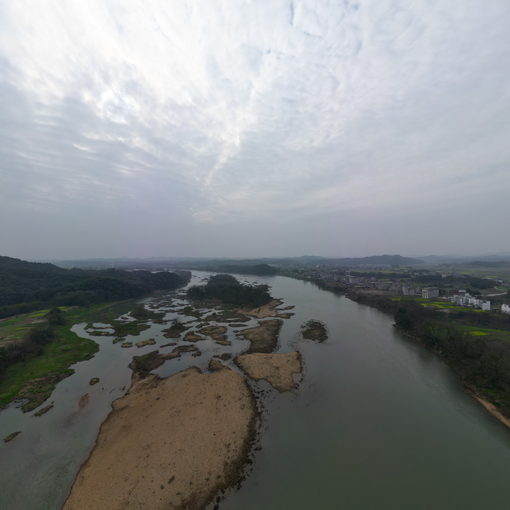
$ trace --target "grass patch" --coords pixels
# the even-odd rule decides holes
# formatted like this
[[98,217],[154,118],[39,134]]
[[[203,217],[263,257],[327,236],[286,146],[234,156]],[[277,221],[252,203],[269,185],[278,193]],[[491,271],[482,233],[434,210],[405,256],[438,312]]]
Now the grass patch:
[[149,328],[151,326],[148,324],[143,322],[133,321],[129,322],[117,321],[113,321],[112,326],[114,330],[114,334],[119,338],[122,338],[128,335],[137,336],[143,331]]
[[[134,300],[96,305],[88,307],[69,307],[64,310],[65,325],[55,327],[55,337],[51,342],[44,346],[42,353],[25,361],[18,362],[7,368],[0,384],[0,407],[5,406],[16,398],[27,398],[28,402],[22,408],[26,411],[35,408],[48,398],[59,380],[72,374],[73,370],[68,368],[74,363],[91,358],[99,349],[98,344],[92,340],[82,338],[69,330],[74,324],[82,322],[106,322],[129,310],[133,306]],[[27,321],[27,316],[33,317],[33,313],[15,317],[0,323],[2,329],[6,322],[10,323],[7,327]]]
[[449,301],[445,301],[439,300],[433,301],[425,298],[408,296],[402,297],[395,297],[391,298],[392,301],[397,302],[415,302],[419,304],[424,307],[428,307],[438,309],[443,309],[457,311],[483,312],[483,310],[479,309],[455,305]]
[[490,337],[490,339],[510,341],[510,331],[504,330],[494,329],[488,328],[484,328],[477,326],[473,326],[455,324],[455,328],[460,331],[473,336],[477,336]]
[[27,331],[36,324],[44,322],[44,317],[48,312],[50,310],[37,310],[39,311],[19,315],[6,319],[0,321],[0,347],[18,341],[23,340]]

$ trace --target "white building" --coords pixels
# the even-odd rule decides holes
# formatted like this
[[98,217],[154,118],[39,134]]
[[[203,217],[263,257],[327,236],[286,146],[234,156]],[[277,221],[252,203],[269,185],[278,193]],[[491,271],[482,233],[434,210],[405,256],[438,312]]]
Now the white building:
[[426,288],[422,289],[422,298],[426,299],[430,299],[439,296],[439,289],[435,287],[428,287],[430,288]]
[[411,286],[409,286],[403,285],[401,291],[402,289],[402,294],[405,296],[410,296],[421,295],[421,290],[422,289]]
[[482,300],[472,296],[468,292],[463,294],[458,294],[451,296],[451,302],[456,305],[469,307],[481,309],[484,311],[491,311],[491,302]]
[[456,294],[451,297],[451,302],[456,305],[459,306],[464,306],[464,304],[465,296],[463,295]]
[[510,305],[506,304],[502,304],[501,307],[501,312],[504,313],[510,314]]

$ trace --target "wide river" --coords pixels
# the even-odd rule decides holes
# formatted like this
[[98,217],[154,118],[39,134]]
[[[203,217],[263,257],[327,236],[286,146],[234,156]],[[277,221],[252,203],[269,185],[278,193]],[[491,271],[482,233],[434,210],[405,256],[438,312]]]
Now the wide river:
[[[311,284],[282,277],[241,277],[246,280],[270,284],[273,296],[284,299],[286,305],[295,305],[295,316],[285,321],[280,336],[279,351],[300,349],[305,363],[304,375],[299,389],[291,393],[264,392],[259,448],[253,456],[254,463],[240,489],[231,491],[220,505],[221,510],[299,509],[394,510],[499,510],[509,507],[510,487],[510,431],[498,422],[467,394],[450,370],[436,357],[395,331],[390,317],[376,310],[321,290]],[[133,355],[148,352],[158,346],[122,350],[107,337],[94,337],[100,344],[100,350],[93,359],[74,365],[76,373],[59,384],[51,398],[56,407],[42,417],[35,417],[12,406],[0,412],[0,438],[19,429],[22,434],[9,443],[0,442],[0,508],[12,510],[58,510],[65,498],[76,472],[92,447],[101,422],[108,414],[112,400],[123,394],[129,385],[131,372],[126,366]],[[211,355],[230,350],[207,341],[197,345],[204,354],[197,359],[188,355],[167,362],[157,372],[165,376],[192,365],[205,367]],[[329,340],[322,345],[302,340],[299,333],[302,323],[312,318],[322,320],[329,329]],[[154,337],[159,345],[169,341],[159,333],[168,325],[154,325],[131,341]],[[242,351],[248,344],[231,336],[235,350]],[[102,379],[99,384],[89,387],[88,380],[96,375]],[[88,336],[82,324],[73,327],[80,335]],[[194,272],[193,284],[208,274]],[[270,387],[265,382],[255,386],[266,391]]]

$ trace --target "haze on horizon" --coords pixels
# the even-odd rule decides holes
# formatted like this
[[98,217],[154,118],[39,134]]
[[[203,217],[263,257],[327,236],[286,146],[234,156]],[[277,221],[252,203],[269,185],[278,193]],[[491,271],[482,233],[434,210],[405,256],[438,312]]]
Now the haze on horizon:
[[0,254],[30,259],[103,257],[198,256],[252,257],[301,255],[356,256],[394,252],[410,256],[438,253],[473,254],[508,251],[510,130],[510,3],[505,0],[458,0],[442,1],[366,0],[337,2],[322,0],[221,1],[57,0],[2,0],[0,10]]

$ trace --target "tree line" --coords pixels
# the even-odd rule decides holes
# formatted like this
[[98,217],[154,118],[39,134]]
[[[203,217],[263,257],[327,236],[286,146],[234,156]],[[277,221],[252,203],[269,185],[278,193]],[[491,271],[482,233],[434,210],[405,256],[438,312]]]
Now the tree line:
[[172,272],[128,271],[115,269],[99,270],[64,269],[51,264],[33,263],[7,257],[0,257],[0,318],[51,306],[69,306],[74,305],[85,306],[95,303],[133,298],[161,289],[168,290],[174,289],[187,283],[191,275],[188,271]]

